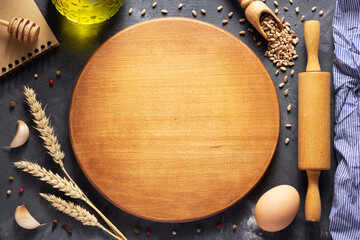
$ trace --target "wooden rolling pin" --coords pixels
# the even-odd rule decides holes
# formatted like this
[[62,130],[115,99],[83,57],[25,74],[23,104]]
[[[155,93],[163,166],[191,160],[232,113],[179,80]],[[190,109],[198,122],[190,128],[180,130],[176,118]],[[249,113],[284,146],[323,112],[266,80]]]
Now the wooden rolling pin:
[[0,25],[6,26],[7,28],[8,33],[14,38],[18,39],[19,41],[26,42],[33,42],[37,40],[40,30],[40,26],[36,25],[34,22],[27,19],[21,18],[14,18],[9,22],[0,19]]
[[308,58],[306,72],[298,74],[298,166],[300,170],[306,170],[308,178],[308,187],[305,204],[305,216],[307,221],[319,221],[321,216],[321,202],[318,182],[321,170],[330,170],[330,73],[321,71],[318,58],[318,53],[320,38],[320,23],[317,21],[306,21],[304,27],[305,41]]
[[274,19],[278,25],[280,30],[284,29],[283,28],[283,25],[281,21],[271,10],[267,5],[260,1],[246,0],[237,0],[241,3],[241,7],[245,9],[245,15],[247,19],[257,30],[268,42],[270,40],[269,39],[266,34],[262,28],[260,24],[260,19],[262,14],[266,14],[267,13],[273,16]]

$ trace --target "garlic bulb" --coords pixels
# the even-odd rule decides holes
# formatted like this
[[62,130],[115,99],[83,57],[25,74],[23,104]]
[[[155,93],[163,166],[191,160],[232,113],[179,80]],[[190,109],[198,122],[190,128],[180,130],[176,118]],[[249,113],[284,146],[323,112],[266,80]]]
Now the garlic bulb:
[[40,226],[39,222],[36,221],[31,215],[26,208],[25,205],[21,205],[16,208],[15,215],[15,220],[19,226],[20,226],[26,229],[34,229]]
[[18,120],[17,123],[17,131],[9,147],[10,148],[16,148],[22,146],[29,138],[29,129],[26,123],[20,120]]

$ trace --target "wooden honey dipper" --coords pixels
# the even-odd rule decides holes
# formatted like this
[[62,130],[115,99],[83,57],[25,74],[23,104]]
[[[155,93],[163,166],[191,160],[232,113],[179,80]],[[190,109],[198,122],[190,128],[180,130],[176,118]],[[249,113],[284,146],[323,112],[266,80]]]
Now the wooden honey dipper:
[[33,42],[37,40],[40,30],[40,26],[36,25],[35,22],[22,18],[18,18],[14,17],[10,22],[3,20],[0,19],[0,25],[6,26],[8,28],[7,30],[10,35],[14,38],[18,39],[19,41],[26,42]]
[[261,16],[261,15],[266,14],[270,14],[274,19],[278,26],[281,32],[283,29],[283,25],[281,21],[271,10],[267,5],[260,1],[246,0],[237,0],[241,3],[241,7],[245,9],[245,15],[247,19],[257,30],[268,42],[270,40],[269,39],[260,24]]

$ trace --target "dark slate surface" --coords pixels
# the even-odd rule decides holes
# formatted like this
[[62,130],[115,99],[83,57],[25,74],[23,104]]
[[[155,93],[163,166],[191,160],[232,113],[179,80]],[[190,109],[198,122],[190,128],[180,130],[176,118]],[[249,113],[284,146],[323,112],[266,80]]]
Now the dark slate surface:
[[[47,114],[51,114],[51,121],[59,140],[66,155],[64,163],[69,173],[98,208],[130,239],[165,239],[204,240],[215,239],[219,240],[238,239],[331,239],[329,231],[329,216],[333,194],[333,176],[337,165],[332,151],[332,170],[321,173],[320,184],[322,203],[322,217],[320,223],[306,223],[304,216],[304,203],[307,181],[305,172],[297,170],[297,77],[290,77],[286,86],[289,90],[289,96],[284,97],[284,90],[277,87],[283,80],[284,74],[274,75],[276,69],[271,62],[264,57],[265,44],[258,48],[249,33],[241,38],[261,59],[270,73],[278,92],[281,110],[281,129],[278,147],[268,170],[264,177],[251,193],[234,206],[215,216],[195,222],[171,224],[152,222],[138,218],[116,208],[94,189],[81,171],[75,159],[69,139],[68,126],[68,111],[71,95],[78,76],[91,54],[107,39],[119,31],[138,22],[161,17],[177,16],[193,18],[191,11],[195,8],[198,12],[198,19],[220,26],[237,36],[239,31],[248,29],[248,24],[239,24],[238,20],[245,15],[236,0],[183,0],[184,8],[180,11],[176,8],[180,1],[166,0],[158,0],[158,6],[152,10],[152,1],[126,0],[125,4],[113,18],[102,24],[88,26],[75,24],[60,15],[49,0],[35,0],[38,6],[61,44],[59,48],[45,55],[0,81],[0,146],[8,146],[16,130],[16,120],[21,119],[31,126],[32,122],[23,99],[22,86],[27,85],[35,89],[46,108]],[[37,135],[37,131],[31,127],[29,141],[22,147],[15,150],[0,150],[0,239],[77,239],[113,239],[96,227],[87,227],[57,211],[38,196],[39,192],[59,193],[46,184],[36,180],[28,174],[22,173],[13,167],[12,162],[26,158],[56,172],[60,172],[42,146],[43,142]],[[300,56],[294,68],[297,73],[305,70],[306,59],[305,44],[303,40],[303,24],[300,20],[301,15],[305,15],[307,20],[312,19],[320,20],[321,26],[320,63],[323,71],[331,72],[332,68],[333,43],[332,36],[332,18],[335,0],[309,1],[295,0],[293,5],[284,0],[277,0],[280,4],[279,17],[285,16],[301,40],[296,49]],[[301,197],[300,209],[295,219],[289,227],[277,233],[267,233],[258,228],[254,219],[254,207],[259,197],[269,189],[280,184],[289,184],[298,189]],[[13,216],[16,206],[25,204],[34,217],[46,225],[32,231],[22,229],[16,224]],[[222,21],[231,10],[235,13],[226,26],[222,26]],[[73,235],[69,235],[61,228],[61,224],[66,224],[73,229]],[[59,219],[59,224],[55,231],[50,232],[53,218]],[[17,103],[15,109],[9,110],[8,103],[12,100]],[[141,233],[137,236],[133,230],[136,225],[140,227]],[[55,70],[62,70],[62,77],[56,79]],[[18,193],[19,187],[24,187],[26,191],[21,197]],[[291,113],[287,113],[286,107],[290,102],[293,106]],[[152,229],[151,237],[145,236],[145,229]],[[291,139],[289,145],[285,147],[284,140],[287,136]],[[6,196],[6,189],[10,189],[14,192],[10,197]],[[224,225],[220,231],[215,227],[219,221]],[[48,83],[49,78],[55,80],[54,86],[50,87]],[[273,2],[268,0],[267,5],[275,11]],[[161,9],[167,9],[169,13],[165,16],[160,13]],[[9,174],[16,178],[12,183],[8,183]],[[283,127],[287,123],[294,124],[290,130]],[[207,10],[206,16],[200,14],[201,7]],[[195,230],[199,225],[204,230],[199,234]],[[295,6],[300,6],[300,14],[295,14]],[[143,18],[140,13],[143,8],[148,10]],[[134,7],[134,12],[130,17],[127,10]],[[216,9],[218,5],[223,5],[223,9],[220,13]],[[239,225],[236,231],[231,230],[233,224]],[[320,18],[318,14],[322,8],[325,14]],[[172,228],[177,230],[176,237],[171,234]],[[317,9],[315,13],[311,12],[311,8],[316,5]],[[40,74],[36,81],[33,77],[34,73]],[[283,10],[284,6],[290,7],[288,13]]]

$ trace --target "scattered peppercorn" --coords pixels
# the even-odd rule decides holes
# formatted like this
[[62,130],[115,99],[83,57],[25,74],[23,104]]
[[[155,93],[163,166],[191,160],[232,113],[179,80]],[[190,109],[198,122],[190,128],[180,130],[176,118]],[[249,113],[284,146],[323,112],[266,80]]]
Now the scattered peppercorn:
[[217,229],[221,229],[222,225],[221,223],[217,223],[216,226]]
[[14,180],[14,177],[13,176],[9,176],[9,180],[10,182]]
[[38,78],[38,74],[34,74],[34,78],[37,79]]
[[68,232],[68,234],[72,234],[72,229],[68,227],[68,226],[63,224],[62,227],[64,230]]
[[19,191],[20,194],[23,194],[25,192],[24,188],[20,188]]
[[49,81],[49,85],[52,86],[53,86],[54,82],[54,80],[50,79]]
[[137,234],[141,233],[140,232],[140,228],[136,226],[134,229],[134,232]]
[[52,230],[53,232],[56,227],[58,222],[58,221],[59,220],[55,219],[54,218],[52,226]]
[[172,235],[174,235],[174,237],[177,233],[175,229],[173,230],[172,231]]
[[11,195],[12,191],[11,190],[7,190],[7,192],[6,192],[8,196]]
[[235,223],[232,227],[233,230],[236,230],[237,229],[237,225]]
[[62,72],[59,70],[56,71],[56,76],[59,77],[60,77]]
[[146,232],[146,235],[149,236],[151,235],[151,230],[148,229]]
[[196,230],[197,233],[201,233],[202,229],[201,227],[198,227]]
[[9,103],[9,107],[12,108],[14,108],[16,104],[15,103],[14,101],[10,101]]

